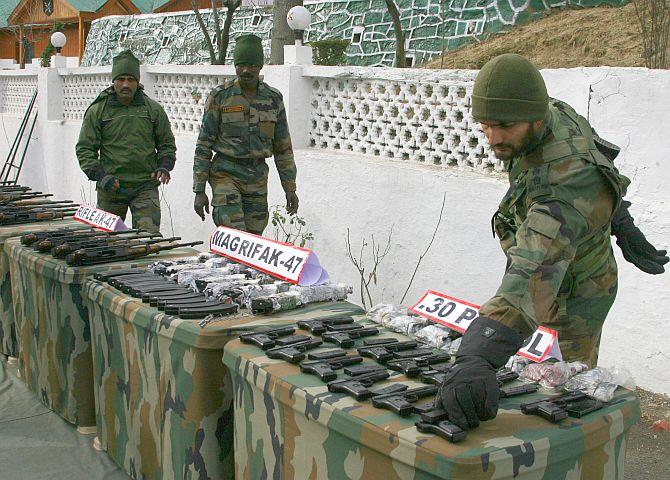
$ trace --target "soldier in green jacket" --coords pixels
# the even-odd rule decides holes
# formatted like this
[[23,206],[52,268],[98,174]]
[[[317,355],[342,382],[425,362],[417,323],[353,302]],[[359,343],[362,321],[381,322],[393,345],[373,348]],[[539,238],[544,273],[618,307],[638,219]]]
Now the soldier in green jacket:
[[158,234],[161,220],[158,185],[168,183],[176,158],[176,148],[168,117],[160,104],[148,97],[139,83],[140,75],[140,61],[127,49],[113,59],[112,76],[113,86],[103,90],[86,111],[76,148],[76,153],[81,168],[89,179],[96,182],[98,208],[120,216],[124,221],[129,207],[132,215],[133,227]]
[[477,76],[472,95],[472,115],[481,125],[491,148],[507,169],[510,186],[492,220],[493,230],[500,239],[508,264],[500,286],[494,297],[480,308],[479,315],[463,336],[454,367],[441,387],[438,401],[448,413],[451,421],[463,428],[476,428],[480,421],[496,417],[500,391],[494,374],[541,324],[556,330],[561,351],[565,360],[581,360],[592,366],[596,365],[602,326],[617,293],[617,267],[611,246],[610,234],[615,234],[627,260],[649,273],[661,273],[668,259],[665,251],[656,251],[634,225],[623,199],[629,180],[618,172],[613,163],[612,147],[597,136],[587,121],[565,103],[548,97],[543,79],[535,66],[520,55],[505,54],[488,61]]
[[286,114],[281,93],[260,80],[259,74],[264,62],[261,39],[253,34],[238,37],[233,53],[237,78],[213,90],[207,100],[195,152],[193,172],[194,209],[204,222],[205,212],[209,213],[209,200],[205,191],[207,181],[212,186],[212,217],[217,226],[227,226],[261,235],[268,222],[267,181],[269,171],[265,158],[273,156],[286,197],[288,214],[296,214],[298,207],[298,198],[296,194],[296,171]]

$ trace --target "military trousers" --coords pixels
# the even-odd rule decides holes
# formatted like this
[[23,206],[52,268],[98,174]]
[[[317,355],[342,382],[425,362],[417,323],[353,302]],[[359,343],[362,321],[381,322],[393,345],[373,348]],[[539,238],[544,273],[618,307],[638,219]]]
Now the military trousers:
[[563,358],[567,361],[582,361],[592,367],[597,365],[600,341],[603,325],[616,297],[618,286],[616,261],[611,253],[607,262],[601,267],[597,273],[587,278],[564,282],[556,300],[558,312],[554,320],[543,322],[544,326],[554,329],[558,332],[558,340]]
[[153,233],[159,233],[161,218],[160,201],[158,187],[151,184],[133,188],[123,187],[114,192],[107,192],[97,189],[97,207],[101,209],[119,216],[124,222],[129,208],[132,216],[132,228],[144,230]]
[[230,168],[212,168],[209,177],[209,182],[212,189],[212,215],[214,223],[218,226],[227,226],[259,235],[261,235],[268,223],[269,217],[267,195],[268,167],[264,160],[252,162],[243,161],[234,166],[226,165]]

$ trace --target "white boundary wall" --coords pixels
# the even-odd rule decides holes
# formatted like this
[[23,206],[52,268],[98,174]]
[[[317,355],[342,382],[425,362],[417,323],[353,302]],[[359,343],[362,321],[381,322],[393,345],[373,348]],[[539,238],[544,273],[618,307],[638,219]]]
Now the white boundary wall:
[[[361,237],[384,239],[393,225],[393,247],[379,270],[376,301],[399,301],[419,256],[431,236],[444,192],[447,196],[445,214],[432,249],[424,259],[405,303],[413,301],[428,287],[481,304],[496,291],[505,263],[497,241],[492,238],[489,220],[508,185],[498,165],[467,116],[468,101],[459,97],[458,88],[468,90],[473,72],[402,71],[391,69],[278,66],[264,68],[265,81],[283,91],[296,152],[301,210],[317,239],[312,246],[334,279],[356,285],[356,273],[347,258],[344,238],[349,227],[354,248],[360,248]],[[670,175],[667,165],[670,137],[665,130],[670,123],[670,72],[640,69],[584,68],[543,71],[551,95],[566,101],[589,118],[601,136],[624,147],[616,165],[633,180],[628,195],[636,222],[657,247],[670,247]],[[0,154],[4,159],[20,122],[19,107],[25,105],[37,77],[40,88],[39,119],[20,181],[38,190],[52,191],[58,197],[94,201],[95,189],[79,169],[74,151],[84,109],[108,80],[108,67],[64,70],[46,69],[0,73],[0,95],[9,88],[11,98],[0,98],[0,121]],[[602,365],[626,364],[641,387],[670,394],[670,328],[670,273],[660,276],[645,275],[624,261],[615,245],[620,268],[619,296],[605,325],[600,356]],[[213,228],[210,219],[204,223],[192,212],[191,171],[197,127],[208,88],[234,73],[232,67],[190,66],[143,67],[142,80],[148,92],[166,106],[176,132],[178,159],[172,181],[165,190],[163,209],[163,232],[176,234],[188,239],[207,239]],[[371,130],[385,118],[392,123],[388,110],[396,100],[380,100],[380,111],[364,112],[374,90],[382,96],[380,85],[395,87],[407,106],[428,106],[428,117],[399,125],[410,132],[409,139],[377,147]],[[326,108],[315,94],[329,91],[324,82],[345,81],[354,94],[342,100],[360,116],[358,123],[342,117],[341,110]],[[343,136],[331,135],[324,143],[341,142],[339,151],[308,147],[334,130],[314,112],[319,111],[355,130]],[[270,175],[270,205],[284,201],[276,173]],[[447,120],[434,112],[446,108],[467,112]],[[425,89],[446,84],[448,101]],[[449,130],[452,139],[439,137],[440,130]],[[402,155],[410,147],[415,156]],[[414,114],[404,107],[402,115]]]

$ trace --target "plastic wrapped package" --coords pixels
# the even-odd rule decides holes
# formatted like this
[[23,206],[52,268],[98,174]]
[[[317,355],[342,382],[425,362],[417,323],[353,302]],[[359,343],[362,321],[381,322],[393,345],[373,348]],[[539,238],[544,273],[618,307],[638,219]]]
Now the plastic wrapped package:
[[203,292],[208,298],[220,301],[225,301],[225,299],[230,298],[232,302],[241,305],[244,297],[244,292],[240,287],[229,284],[209,284]]
[[557,362],[553,363],[545,362],[543,363],[529,363],[520,373],[520,378],[532,382],[538,382],[543,388],[555,388],[564,384],[572,377],[579,373],[583,372],[588,369],[587,365],[581,362]]
[[297,294],[301,304],[329,301],[334,301],[345,300],[352,291],[352,287],[345,284],[338,284],[328,283],[330,284],[306,286],[291,285],[288,293],[292,292]]
[[449,347],[446,351],[451,355],[456,355],[460,346],[462,340],[462,336],[458,338],[454,339]]
[[221,283],[236,284],[241,283],[247,280],[246,276],[244,274],[224,275],[211,274],[200,278],[196,278],[191,284],[191,287],[201,292],[205,290],[209,284],[216,283]]
[[266,297],[259,297],[253,300],[262,301],[267,304],[271,303],[271,312],[266,306],[262,312],[263,313],[267,313],[292,310],[301,306],[302,304],[299,297],[299,292],[295,291],[291,291],[273,295]]
[[210,260],[220,258],[224,258],[210,252],[203,252],[198,255],[197,256],[198,260],[200,263],[204,263]]
[[514,355],[507,361],[506,367],[515,373],[520,374],[524,369],[528,365],[532,362],[531,360],[519,355]]
[[388,317],[392,317],[402,315],[406,315],[407,309],[399,305],[391,304],[378,304],[373,307],[367,312],[368,318],[375,323],[382,324],[384,320]]
[[564,385],[565,390],[578,390],[588,395],[593,398],[606,402],[610,401],[613,397],[617,387],[620,386],[633,390],[635,386],[632,376],[627,368],[614,366],[610,369],[602,367],[597,367],[575,376]]
[[218,269],[228,266],[232,264],[237,265],[241,265],[225,257],[218,256],[214,256],[203,261],[203,265],[209,268],[213,268]]
[[400,316],[389,317],[382,323],[385,327],[402,334],[409,336],[410,338],[414,338],[417,332],[426,326],[427,320],[420,317],[405,315],[398,315]]
[[446,350],[450,347],[452,340],[449,335],[451,330],[446,327],[440,325],[432,324],[424,327],[415,332],[415,337],[416,339],[429,345],[436,348]]

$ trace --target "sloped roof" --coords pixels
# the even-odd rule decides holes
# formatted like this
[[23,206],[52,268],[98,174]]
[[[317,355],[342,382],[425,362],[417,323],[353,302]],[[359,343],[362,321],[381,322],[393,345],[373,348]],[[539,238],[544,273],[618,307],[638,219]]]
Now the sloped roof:
[[171,0],[131,0],[132,2],[138,9],[142,13],[152,13],[153,9],[166,3]]
[[79,11],[84,12],[95,12],[99,10],[108,0],[66,0],[70,5]]
[[7,20],[17,6],[21,0],[0,0],[0,28],[3,28],[7,26]]

